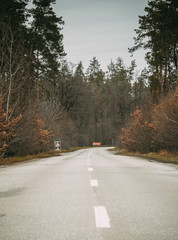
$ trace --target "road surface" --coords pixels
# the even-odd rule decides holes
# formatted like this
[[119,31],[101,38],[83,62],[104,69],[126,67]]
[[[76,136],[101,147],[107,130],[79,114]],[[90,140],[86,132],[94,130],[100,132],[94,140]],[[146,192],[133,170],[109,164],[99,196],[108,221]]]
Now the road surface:
[[0,167],[0,239],[3,240],[178,240],[178,167],[175,165],[158,163],[132,157],[114,155],[105,148],[90,148],[64,154],[63,156],[37,160],[24,163]]

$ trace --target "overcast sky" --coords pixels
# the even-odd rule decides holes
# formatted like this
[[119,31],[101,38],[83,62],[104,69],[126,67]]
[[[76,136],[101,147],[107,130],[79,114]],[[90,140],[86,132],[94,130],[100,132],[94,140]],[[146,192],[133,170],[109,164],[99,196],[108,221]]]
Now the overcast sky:
[[128,51],[128,47],[132,47],[134,43],[133,38],[135,35],[134,29],[138,27],[138,15],[144,15],[144,9],[147,5],[148,0],[56,0],[56,4],[53,6],[57,16],[62,16],[65,24],[62,32],[64,36],[64,47],[67,54],[67,59],[77,65],[81,60],[86,70],[92,57],[96,57],[101,65],[102,70],[107,71],[107,66],[111,60],[115,61],[119,56],[123,59],[126,66],[130,65],[131,60],[135,59],[139,70],[146,66],[146,64],[143,51],[136,52],[132,59]]

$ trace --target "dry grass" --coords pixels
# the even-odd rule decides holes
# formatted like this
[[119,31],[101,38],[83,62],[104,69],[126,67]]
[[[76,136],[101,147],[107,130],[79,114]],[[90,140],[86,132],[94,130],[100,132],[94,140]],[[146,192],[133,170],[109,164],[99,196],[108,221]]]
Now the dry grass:
[[114,153],[114,154],[118,155],[135,156],[145,158],[152,160],[154,160],[160,162],[167,163],[171,163],[178,164],[178,155],[175,153],[170,153],[164,150],[161,151],[157,153],[152,152],[147,154],[142,154],[138,152],[129,152],[126,150],[119,148],[111,149]]
[[157,153],[142,154],[144,155],[144,157],[155,160],[160,162],[169,163],[173,163],[178,164],[178,155],[176,154],[170,153],[165,151],[161,151]]
[[43,158],[46,158],[56,156],[60,156],[60,153],[70,152],[75,151],[81,149],[88,148],[86,147],[74,147],[68,150],[64,149],[63,148],[61,152],[56,151],[52,150],[47,153],[43,153],[36,155],[31,155],[20,157],[22,156],[16,157],[4,158],[0,159],[0,165],[6,165],[10,164],[23,162],[27,161],[32,160]]
[[[152,153],[145,154],[141,154],[138,152],[129,152],[124,149],[120,148],[113,148],[108,150],[109,151],[113,151],[114,153],[114,154],[118,155],[135,156],[149,159],[154,160],[159,162],[170,163],[178,164],[178,155],[176,154],[170,153],[164,150],[163,152],[163,150],[158,153],[150,152]],[[31,160],[42,158],[46,158],[56,156],[60,156],[60,152],[58,152],[51,150],[53,151],[47,152],[49,153],[44,153],[36,155],[30,155],[22,157],[16,157],[0,159],[0,165],[5,165],[9,164],[18,163]],[[62,149],[62,153],[75,151],[78,150],[82,149],[89,148],[88,146],[86,147],[74,147],[68,150],[64,149]]]
[[48,153],[44,153],[36,155],[30,155],[21,157],[21,156],[6,158],[0,159],[0,165],[4,165],[16,163],[22,162],[26,161],[31,160],[42,158],[46,158],[54,156],[60,156],[60,153],[59,152],[51,151]]

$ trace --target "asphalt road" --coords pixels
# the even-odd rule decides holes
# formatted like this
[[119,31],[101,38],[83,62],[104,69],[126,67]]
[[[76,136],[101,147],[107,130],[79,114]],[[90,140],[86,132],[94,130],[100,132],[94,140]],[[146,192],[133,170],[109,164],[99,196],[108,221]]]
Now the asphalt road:
[[152,162],[142,159],[138,159],[134,157],[116,156],[104,148],[90,148],[92,149],[81,150],[71,153],[67,153],[62,156],[32,161],[15,165],[0,167],[0,240],[178,240],[178,167],[175,165]]

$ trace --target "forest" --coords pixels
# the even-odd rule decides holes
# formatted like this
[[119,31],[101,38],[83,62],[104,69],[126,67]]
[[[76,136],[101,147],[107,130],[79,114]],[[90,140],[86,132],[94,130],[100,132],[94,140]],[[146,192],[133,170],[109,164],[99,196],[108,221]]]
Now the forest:
[[178,4],[176,0],[150,0],[145,8],[145,15],[138,17],[139,27],[135,31],[134,46],[127,50],[132,54],[140,48],[145,49],[148,67],[138,73],[135,61],[131,61],[130,66],[126,66],[123,59],[118,56],[117,60],[108,62],[108,68],[105,72],[101,69],[100,64],[96,57],[90,60],[88,68],[85,72],[82,62],[76,63],[67,62],[64,47],[62,30],[65,26],[62,16],[56,16],[53,5],[56,0],[7,0],[0,2],[0,157],[21,156],[46,152],[54,148],[54,139],[62,138],[62,146],[66,149],[76,146],[91,146],[93,141],[98,141],[107,146],[119,146],[125,148],[129,151],[137,151],[141,153],[156,152],[163,150],[176,153],[178,149],[178,31]]

